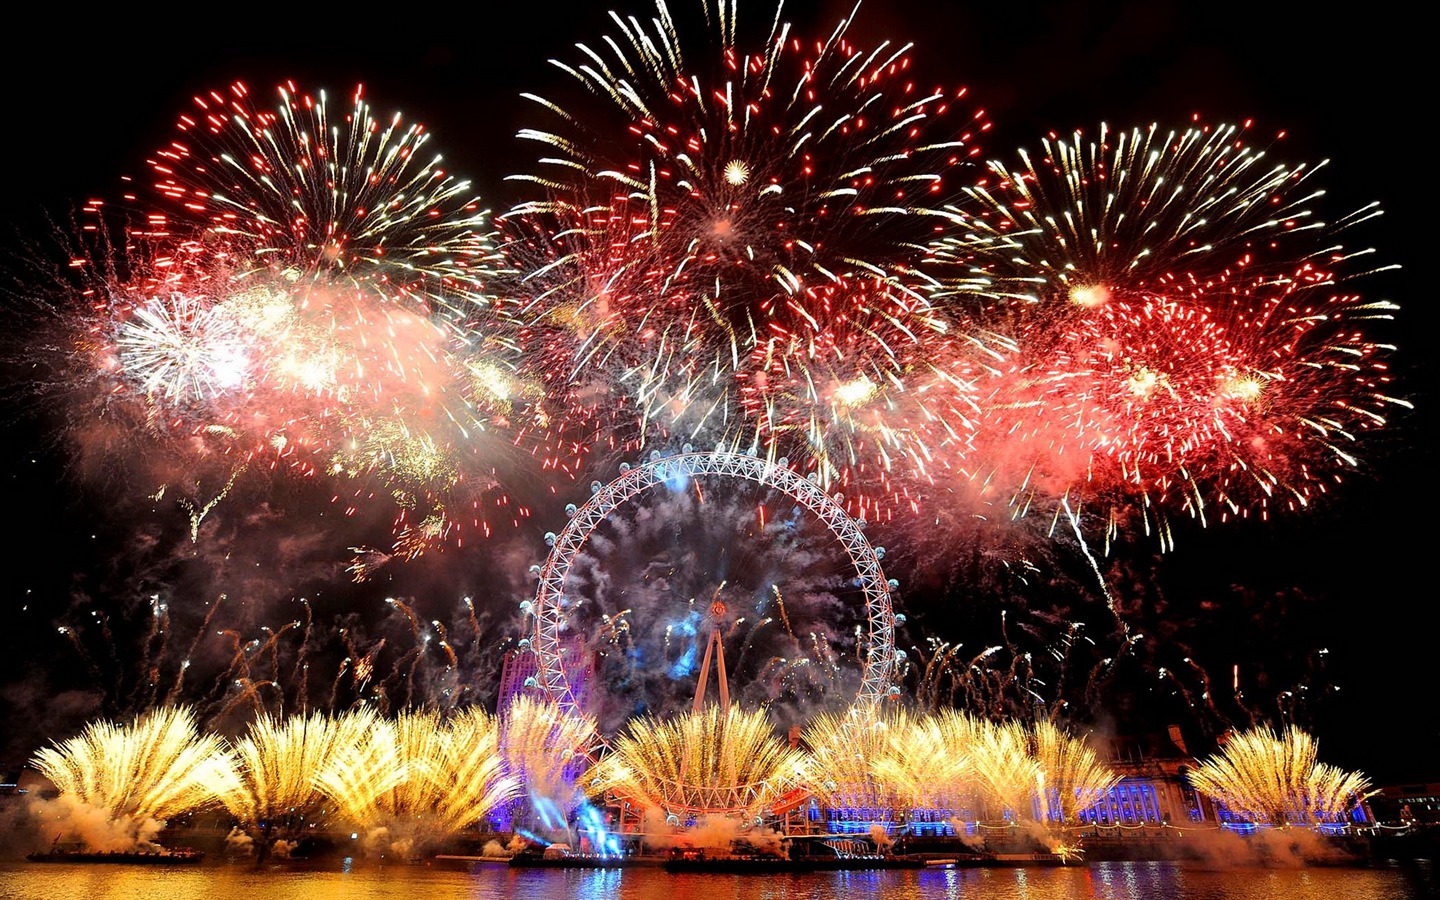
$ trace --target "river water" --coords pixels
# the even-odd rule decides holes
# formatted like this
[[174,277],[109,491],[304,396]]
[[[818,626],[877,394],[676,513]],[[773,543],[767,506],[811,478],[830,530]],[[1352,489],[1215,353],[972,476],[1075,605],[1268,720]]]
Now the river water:
[[323,869],[256,868],[244,863],[175,868],[27,863],[23,861],[0,861],[0,900],[390,900],[530,900],[829,900],[843,898],[1006,900],[1283,900],[1318,897],[1327,900],[1429,900],[1440,897],[1440,869],[1430,860],[1376,868],[1213,869],[1170,863],[1100,863],[1062,868],[940,869],[754,876],[671,874],[658,869],[586,870],[512,869],[502,864],[481,863],[464,869],[415,866],[364,867],[340,862]]

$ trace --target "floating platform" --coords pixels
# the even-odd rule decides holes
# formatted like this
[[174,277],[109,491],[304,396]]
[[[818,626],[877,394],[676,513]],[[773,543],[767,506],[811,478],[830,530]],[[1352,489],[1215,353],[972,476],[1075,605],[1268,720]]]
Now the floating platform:
[[187,848],[151,851],[97,851],[85,849],[56,849],[28,854],[25,859],[32,862],[45,862],[79,864],[181,865],[200,863],[206,857],[203,852]]

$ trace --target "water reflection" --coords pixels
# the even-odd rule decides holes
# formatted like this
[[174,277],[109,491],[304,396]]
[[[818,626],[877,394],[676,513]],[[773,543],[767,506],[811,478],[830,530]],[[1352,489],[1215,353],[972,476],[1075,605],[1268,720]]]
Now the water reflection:
[[1426,900],[1440,895],[1440,879],[1430,861],[1389,869],[1197,869],[1165,863],[1108,863],[1053,869],[950,869],[757,876],[672,874],[656,869],[567,870],[515,869],[490,863],[457,870],[418,866],[379,867],[349,860],[316,870],[257,870],[247,865],[218,865],[176,869],[0,862],[0,900],[49,900],[72,897],[102,900],[331,900],[504,900],[533,897],[560,900],[677,900],[694,897],[704,900],[830,900],[835,897],[873,897],[900,900],[1064,900],[1087,897],[1091,900],[1291,900],[1298,897],[1334,897],[1346,900]]

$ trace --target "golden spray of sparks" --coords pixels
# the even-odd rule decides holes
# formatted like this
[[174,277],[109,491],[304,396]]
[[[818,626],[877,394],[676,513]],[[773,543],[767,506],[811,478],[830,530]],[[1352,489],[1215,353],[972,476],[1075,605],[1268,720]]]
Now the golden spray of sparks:
[[970,760],[971,783],[975,791],[977,804],[975,810],[978,819],[990,821],[1032,819],[1035,798],[1041,779],[1039,766],[1029,753],[1028,734],[1023,724],[1017,722],[995,723],[982,723],[971,733],[969,743],[961,746]]
[[143,831],[146,822],[161,823],[168,818],[206,806],[215,800],[216,771],[224,768],[224,746],[219,736],[199,734],[194,714],[186,707],[161,707],[126,725],[103,721],[92,723],[76,737],[39,751],[31,764],[53,783],[63,799],[107,814],[111,821],[132,834]]
[[892,729],[890,744],[886,752],[879,756],[874,764],[876,777],[890,785],[901,805],[908,808],[961,808],[968,805],[973,791],[969,748],[976,733],[982,726],[979,720],[957,710],[943,710],[937,714],[915,718],[907,729]]
[[500,749],[506,765],[519,781],[523,789],[533,798],[544,798],[562,803],[571,799],[564,795],[574,791],[567,786],[566,769],[573,770],[596,744],[597,726],[593,717],[566,710],[551,701],[520,694],[503,713],[500,734]]
[[626,732],[614,741],[612,752],[598,763],[591,784],[596,793],[610,792],[644,807],[659,808],[673,814],[707,814],[754,815],[770,807],[804,780],[806,768],[805,754],[789,747],[775,735],[763,709],[750,712],[710,706],[700,712],[663,720],[648,716],[631,721]]
[[1292,727],[1279,734],[1264,726],[1232,736],[1218,755],[1213,756],[1188,774],[1195,789],[1225,806],[1232,814],[1255,823],[1281,825],[1308,825],[1320,822],[1342,821],[1348,812],[1373,793],[1367,777],[1359,772],[1348,772],[1317,761],[1317,744],[1311,735]]
[[317,782],[348,819],[374,833],[382,828],[396,851],[408,851],[418,843],[440,839],[476,822],[515,795],[518,783],[505,772],[499,752],[498,720],[480,708],[471,707],[445,721],[436,712],[406,712],[393,721],[379,720],[355,744],[339,749],[330,766],[317,777]]
[[1081,739],[1068,734],[1051,722],[1037,722],[1031,729],[1033,757],[1039,769],[1043,817],[1048,821],[1066,823],[1075,822],[1078,812],[1091,807],[1119,782],[1119,776],[1100,761],[1093,749]]
[[244,737],[233,745],[234,765],[221,774],[219,796],[226,809],[245,825],[268,823],[287,817],[304,818],[323,801],[324,794],[316,781],[317,776],[328,769],[339,752],[355,746],[376,726],[376,717],[367,710],[336,715],[321,713],[285,718],[263,715],[252,723]]
[[894,807],[900,780],[893,776],[892,765],[908,761],[896,758],[892,750],[903,735],[911,731],[915,724],[903,711],[876,715],[857,708],[844,714],[827,713],[817,716],[802,733],[802,740],[808,748],[812,765],[808,767],[806,788],[826,806],[834,808]]

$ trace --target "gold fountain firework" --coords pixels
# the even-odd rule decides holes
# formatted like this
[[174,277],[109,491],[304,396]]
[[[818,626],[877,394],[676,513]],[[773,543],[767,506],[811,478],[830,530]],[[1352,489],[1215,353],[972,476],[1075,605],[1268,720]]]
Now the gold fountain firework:
[[564,805],[574,798],[575,790],[566,776],[585,763],[585,757],[596,745],[598,732],[595,719],[591,716],[564,709],[552,701],[519,695],[503,713],[500,729],[500,750],[506,765],[532,799],[544,798]]
[[967,714],[956,710],[943,710],[935,714],[912,717],[907,729],[892,729],[889,748],[875,760],[875,773],[878,778],[890,784],[901,806],[912,809],[961,808],[967,806],[973,793],[969,747],[980,722]]
[[1064,823],[1074,822],[1079,812],[1092,806],[1120,781],[1119,776],[1099,759],[1093,749],[1082,739],[1069,735],[1051,722],[1038,722],[1031,727],[1032,753],[1039,769],[1042,815],[1046,820]]
[[214,803],[216,774],[227,766],[223,744],[218,736],[199,734],[193,711],[185,707],[163,707],[144,714],[128,725],[107,721],[92,722],[78,736],[39,751],[32,762],[34,768],[51,781],[65,801],[104,812],[115,825],[132,836],[144,830],[147,823],[158,825],[170,818]]
[[858,707],[844,713],[826,713],[818,716],[803,730],[802,739],[809,751],[810,759],[805,787],[825,805],[834,808],[887,808],[897,806],[904,781],[899,770],[911,760],[896,753],[916,726],[911,716],[899,711],[876,715]]
[[1034,818],[1034,803],[1042,776],[1039,766],[1029,751],[1029,736],[1024,725],[1017,722],[982,723],[968,749],[980,801],[980,818],[994,820],[1008,818],[1012,821]]
[[699,712],[663,720],[648,716],[631,721],[624,733],[614,741],[610,754],[600,761],[590,782],[593,793],[612,793],[645,808],[660,808],[671,814],[752,816],[770,809],[806,781],[807,761],[804,752],[789,747],[775,735],[763,709],[750,712],[710,706]]
[[404,712],[393,721],[379,719],[356,743],[339,749],[329,766],[317,777],[317,783],[351,821],[368,830],[384,829],[395,845],[407,849],[420,841],[442,838],[476,822],[515,795],[517,781],[505,773],[499,752],[499,730],[496,718],[474,706],[456,714],[447,722],[434,712]]
[[286,817],[300,819],[310,814],[326,797],[316,779],[329,769],[338,754],[352,750],[377,726],[376,716],[367,710],[334,715],[320,713],[282,718],[264,714],[252,723],[244,737],[233,745],[234,765],[221,772],[217,792],[226,809],[244,825],[258,825]]
[[1341,820],[1349,811],[1374,793],[1366,776],[1359,772],[1347,772],[1317,761],[1317,743],[1308,733],[1292,727],[1279,734],[1263,726],[1232,736],[1219,754],[1211,757],[1188,775],[1197,790],[1226,807],[1234,815],[1258,824],[1304,825]]

